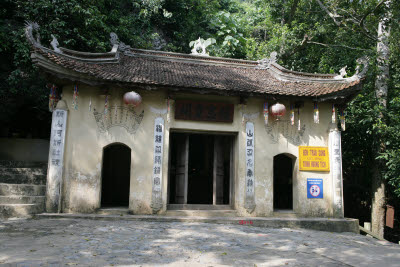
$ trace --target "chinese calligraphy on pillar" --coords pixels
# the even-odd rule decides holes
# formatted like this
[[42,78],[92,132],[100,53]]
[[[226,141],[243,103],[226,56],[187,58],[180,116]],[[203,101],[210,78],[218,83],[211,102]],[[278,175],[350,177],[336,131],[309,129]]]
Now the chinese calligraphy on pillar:
[[333,189],[333,199],[334,209],[337,216],[342,217],[344,216],[343,205],[343,201],[342,170],[342,166],[341,143],[341,134],[338,128],[330,131],[329,137],[331,156],[330,160],[331,160],[332,171]]
[[154,156],[153,161],[152,178],[153,176],[152,183],[152,205],[153,212],[159,211],[162,207],[162,200],[161,196],[162,186],[162,170],[163,148],[164,126],[164,119],[160,117],[155,119],[154,136]]
[[255,152],[254,147],[254,124],[251,122],[246,122],[246,139],[245,154],[246,152],[245,160],[246,167],[245,170],[245,177],[246,186],[245,184],[246,191],[245,202],[245,206],[246,210],[250,213],[254,210],[255,206],[254,185],[255,181],[254,176],[254,156]]
[[55,109],[53,113],[52,120],[52,124],[50,141],[49,158],[49,167],[47,181],[46,204],[46,208],[47,212],[55,212],[59,211],[62,178],[63,168],[63,160],[65,140],[65,136],[67,117],[67,110]]

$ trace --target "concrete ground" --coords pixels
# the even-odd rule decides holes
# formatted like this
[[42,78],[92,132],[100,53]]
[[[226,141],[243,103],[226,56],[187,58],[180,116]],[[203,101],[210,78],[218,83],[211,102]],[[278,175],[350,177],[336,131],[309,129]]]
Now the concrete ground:
[[41,219],[37,220],[18,220],[0,221],[0,266],[62,266],[67,265],[92,266],[258,266],[400,266],[400,246],[395,244],[352,233],[335,233],[298,229],[277,229],[254,227],[250,223],[233,225],[200,223],[128,221],[124,220],[114,221],[73,219]]

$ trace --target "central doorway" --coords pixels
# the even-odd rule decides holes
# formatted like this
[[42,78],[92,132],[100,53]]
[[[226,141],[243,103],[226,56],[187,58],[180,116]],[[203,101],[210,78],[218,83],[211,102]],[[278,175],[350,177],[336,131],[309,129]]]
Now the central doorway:
[[227,135],[206,134],[198,133],[171,133],[170,138],[170,157],[168,198],[169,204],[196,205],[231,205],[232,169],[232,155],[233,135]]

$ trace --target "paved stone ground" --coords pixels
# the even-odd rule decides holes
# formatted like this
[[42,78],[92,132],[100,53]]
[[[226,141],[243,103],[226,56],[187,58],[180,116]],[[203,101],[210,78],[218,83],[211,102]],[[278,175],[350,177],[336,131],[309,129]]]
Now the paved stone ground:
[[172,223],[129,221],[113,221],[70,219],[42,219],[32,220],[0,221],[0,266],[61,266],[68,265],[93,266],[244,266],[400,266],[400,245],[390,243],[351,233],[335,233],[298,229],[274,229],[253,227],[248,225],[227,225],[200,223]]

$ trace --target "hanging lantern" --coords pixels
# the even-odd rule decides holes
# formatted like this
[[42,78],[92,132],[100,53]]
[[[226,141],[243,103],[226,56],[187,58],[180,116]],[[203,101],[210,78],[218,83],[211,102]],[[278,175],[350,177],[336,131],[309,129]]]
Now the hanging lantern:
[[332,123],[336,123],[336,109],[335,104],[332,104]]
[[284,116],[284,115],[286,111],[286,109],[284,105],[279,103],[275,103],[277,104],[272,105],[270,109],[271,113],[275,118],[276,116],[276,118],[278,121],[280,117]]
[[58,100],[57,93],[57,87],[53,84],[48,84],[47,87],[50,88],[49,101],[49,111],[52,112],[55,108],[59,99]]
[[265,102],[264,105],[263,112],[265,125],[268,125],[268,119],[269,115],[268,102]]
[[290,107],[290,121],[292,126],[294,125],[295,121],[295,115],[294,104],[291,104]]
[[319,112],[318,103],[316,102],[314,102],[314,123],[318,124],[319,122]]
[[345,125],[346,119],[346,112],[343,107],[340,111],[340,119],[341,127],[342,131],[345,131],[346,129]]
[[137,93],[133,91],[132,91],[124,94],[123,98],[123,102],[128,105],[133,105],[131,106],[135,107],[141,104],[142,100],[141,96]]
[[76,84],[74,87],[73,96],[72,105],[75,110],[79,109],[78,108],[78,98],[79,92],[78,87]]
[[300,114],[300,108],[298,108],[298,113],[297,111],[298,115],[298,131],[302,130],[301,129],[301,125]]

